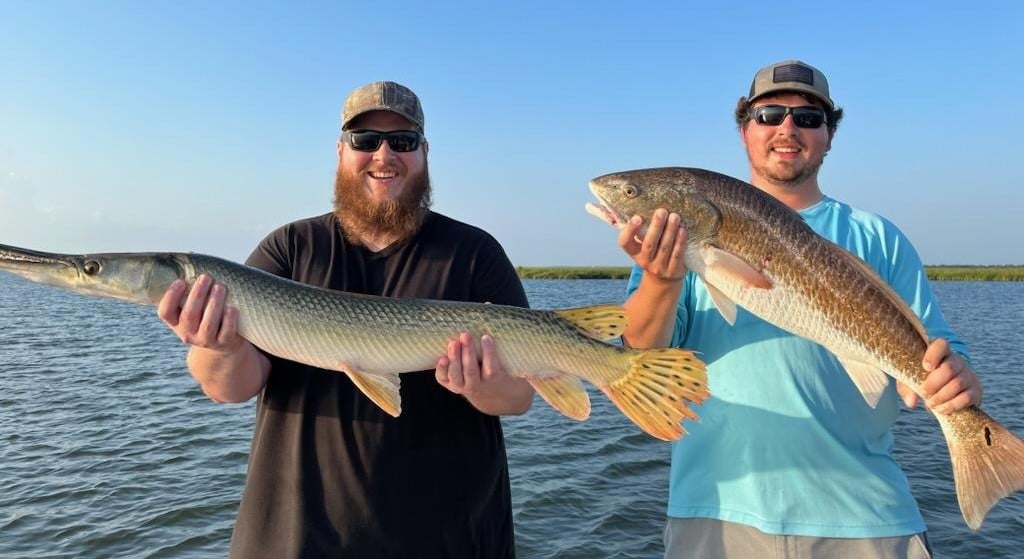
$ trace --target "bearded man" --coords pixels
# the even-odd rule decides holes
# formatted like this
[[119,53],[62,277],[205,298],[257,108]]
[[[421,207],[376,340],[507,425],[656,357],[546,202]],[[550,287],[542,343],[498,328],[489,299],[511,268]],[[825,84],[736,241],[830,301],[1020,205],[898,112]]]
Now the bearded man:
[[[170,287],[157,310],[159,315],[190,348],[186,364],[206,395],[216,402],[241,402],[257,396],[257,415],[245,489],[231,543],[231,557],[512,558],[514,547],[508,467],[499,415],[526,413],[534,392],[524,380],[508,375],[499,363],[490,337],[480,339],[481,356],[467,333],[461,333],[439,358],[434,374],[403,374],[401,388],[402,414],[392,418],[364,396],[343,373],[311,367],[265,354],[237,335],[237,310],[225,306],[226,289],[204,276],[186,296],[183,282]],[[329,289],[384,296],[483,302],[527,306],[526,296],[513,266],[496,240],[482,230],[431,211],[424,118],[419,98],[397,82],[373,82],[353,91],[344,103],[333,212],[287,224],[268,235],[247,259],[248,264],[286,278]]]

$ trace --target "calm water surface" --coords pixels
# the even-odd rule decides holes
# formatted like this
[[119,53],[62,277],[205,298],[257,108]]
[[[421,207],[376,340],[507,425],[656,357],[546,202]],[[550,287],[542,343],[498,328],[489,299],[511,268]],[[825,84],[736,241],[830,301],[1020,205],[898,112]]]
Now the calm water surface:
[[[45,557],[224,557],[244,479],[254,412],[253,404],[217,405],[207,401],[183,368],[185,348],[158,320],[153,309],[107,300],[89,298],[37,285],[0,273],[0,558]],[[524,558],[660,558],[670,446],[643,433],[621,415],[600,393],[592,390],[593,414],[581,424],[564,418],[539,399],[527,416],[505,420],[519,555]],[[982,531],[976,535],[965,528],[955,500],[946,448],[937,424],[926,412],[904,411],[897,432],[897,452],[926,518],[937,558],[1007,558],[1024,556],[1024,497],[1011,496],[990,512]],[[1024,408],[1020,405],[1024,382],[1024,283],[941,283],[934,286],[950,324],[971,344],[974,364],[986,383],[986,410],[1019,435],[1024,435]],[[552,308],[622,300],[623,280],[535,280],[525,282],[533,307]]]

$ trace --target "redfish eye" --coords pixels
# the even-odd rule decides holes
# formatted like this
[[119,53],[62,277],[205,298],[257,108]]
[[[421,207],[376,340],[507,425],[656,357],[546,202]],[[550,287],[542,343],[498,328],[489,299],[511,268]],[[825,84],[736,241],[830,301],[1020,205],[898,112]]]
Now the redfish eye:
[[638,190],[635,186],[631,185],[624,185],[622,189],[623,194],[630,198],[635,198],[638,194]]
[[101,266],[99,262],[95,260],[89,260],[84,263],[82,268],[84,273],[88,275],[94,275],[100,272]]

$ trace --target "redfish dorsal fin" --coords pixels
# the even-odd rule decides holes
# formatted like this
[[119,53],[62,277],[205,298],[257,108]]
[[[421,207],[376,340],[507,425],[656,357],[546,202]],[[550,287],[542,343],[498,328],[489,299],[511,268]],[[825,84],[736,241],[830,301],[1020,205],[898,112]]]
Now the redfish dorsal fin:
[[613,305],[609,304],[556,310],[552,312],[575,326],[580,332],[589,337],[601,341],[609,341],[620,336],[625,328],[627,319],[625,309],[620,305]]

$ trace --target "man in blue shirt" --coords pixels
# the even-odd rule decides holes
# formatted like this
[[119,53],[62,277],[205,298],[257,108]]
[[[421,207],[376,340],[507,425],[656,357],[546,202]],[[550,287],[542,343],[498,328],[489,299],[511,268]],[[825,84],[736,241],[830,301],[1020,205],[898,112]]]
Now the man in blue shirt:
[[[635,216],[622,230],[618,243],[636,264],[627,289],[629,324],[623,338],[633,347],[681,346],[701,352],[708,362],[709,381],[714,395],[701,409],[701,421],[688,425],[689,435],[673,444],[667,526],[665,531],[666,559],[779,557],[929,558],[924,524],[906,478],[892,455],[892,426],[898,416],[900,395],[907,406],[916,406],[918,397],[903,386],[889,386],[875,410],[868,407],[835,357],[819,345],[788,333],[749,314],[731,327],[716,310],[701,280],[687,271],[683,258],[686,235],[678,216],[662,209],[653,214],[644,238],[640,239],[641,219]],[[735,116],[750,164],[752,184],[799,212],[815,231],[861,257],[887,281],[921,319],[932,341],[925,355],[927,407],[939,414],[981,403],[982,388],[966,359],[966,347],[949,329],[933,297],[919,257],[907,238],[885,218],[853,208],[824,195],[817,175],[843,114],[830,97],[826,77],[817,69],[795,59],[766,66],[755,75],[748,95],[738,101]]]

